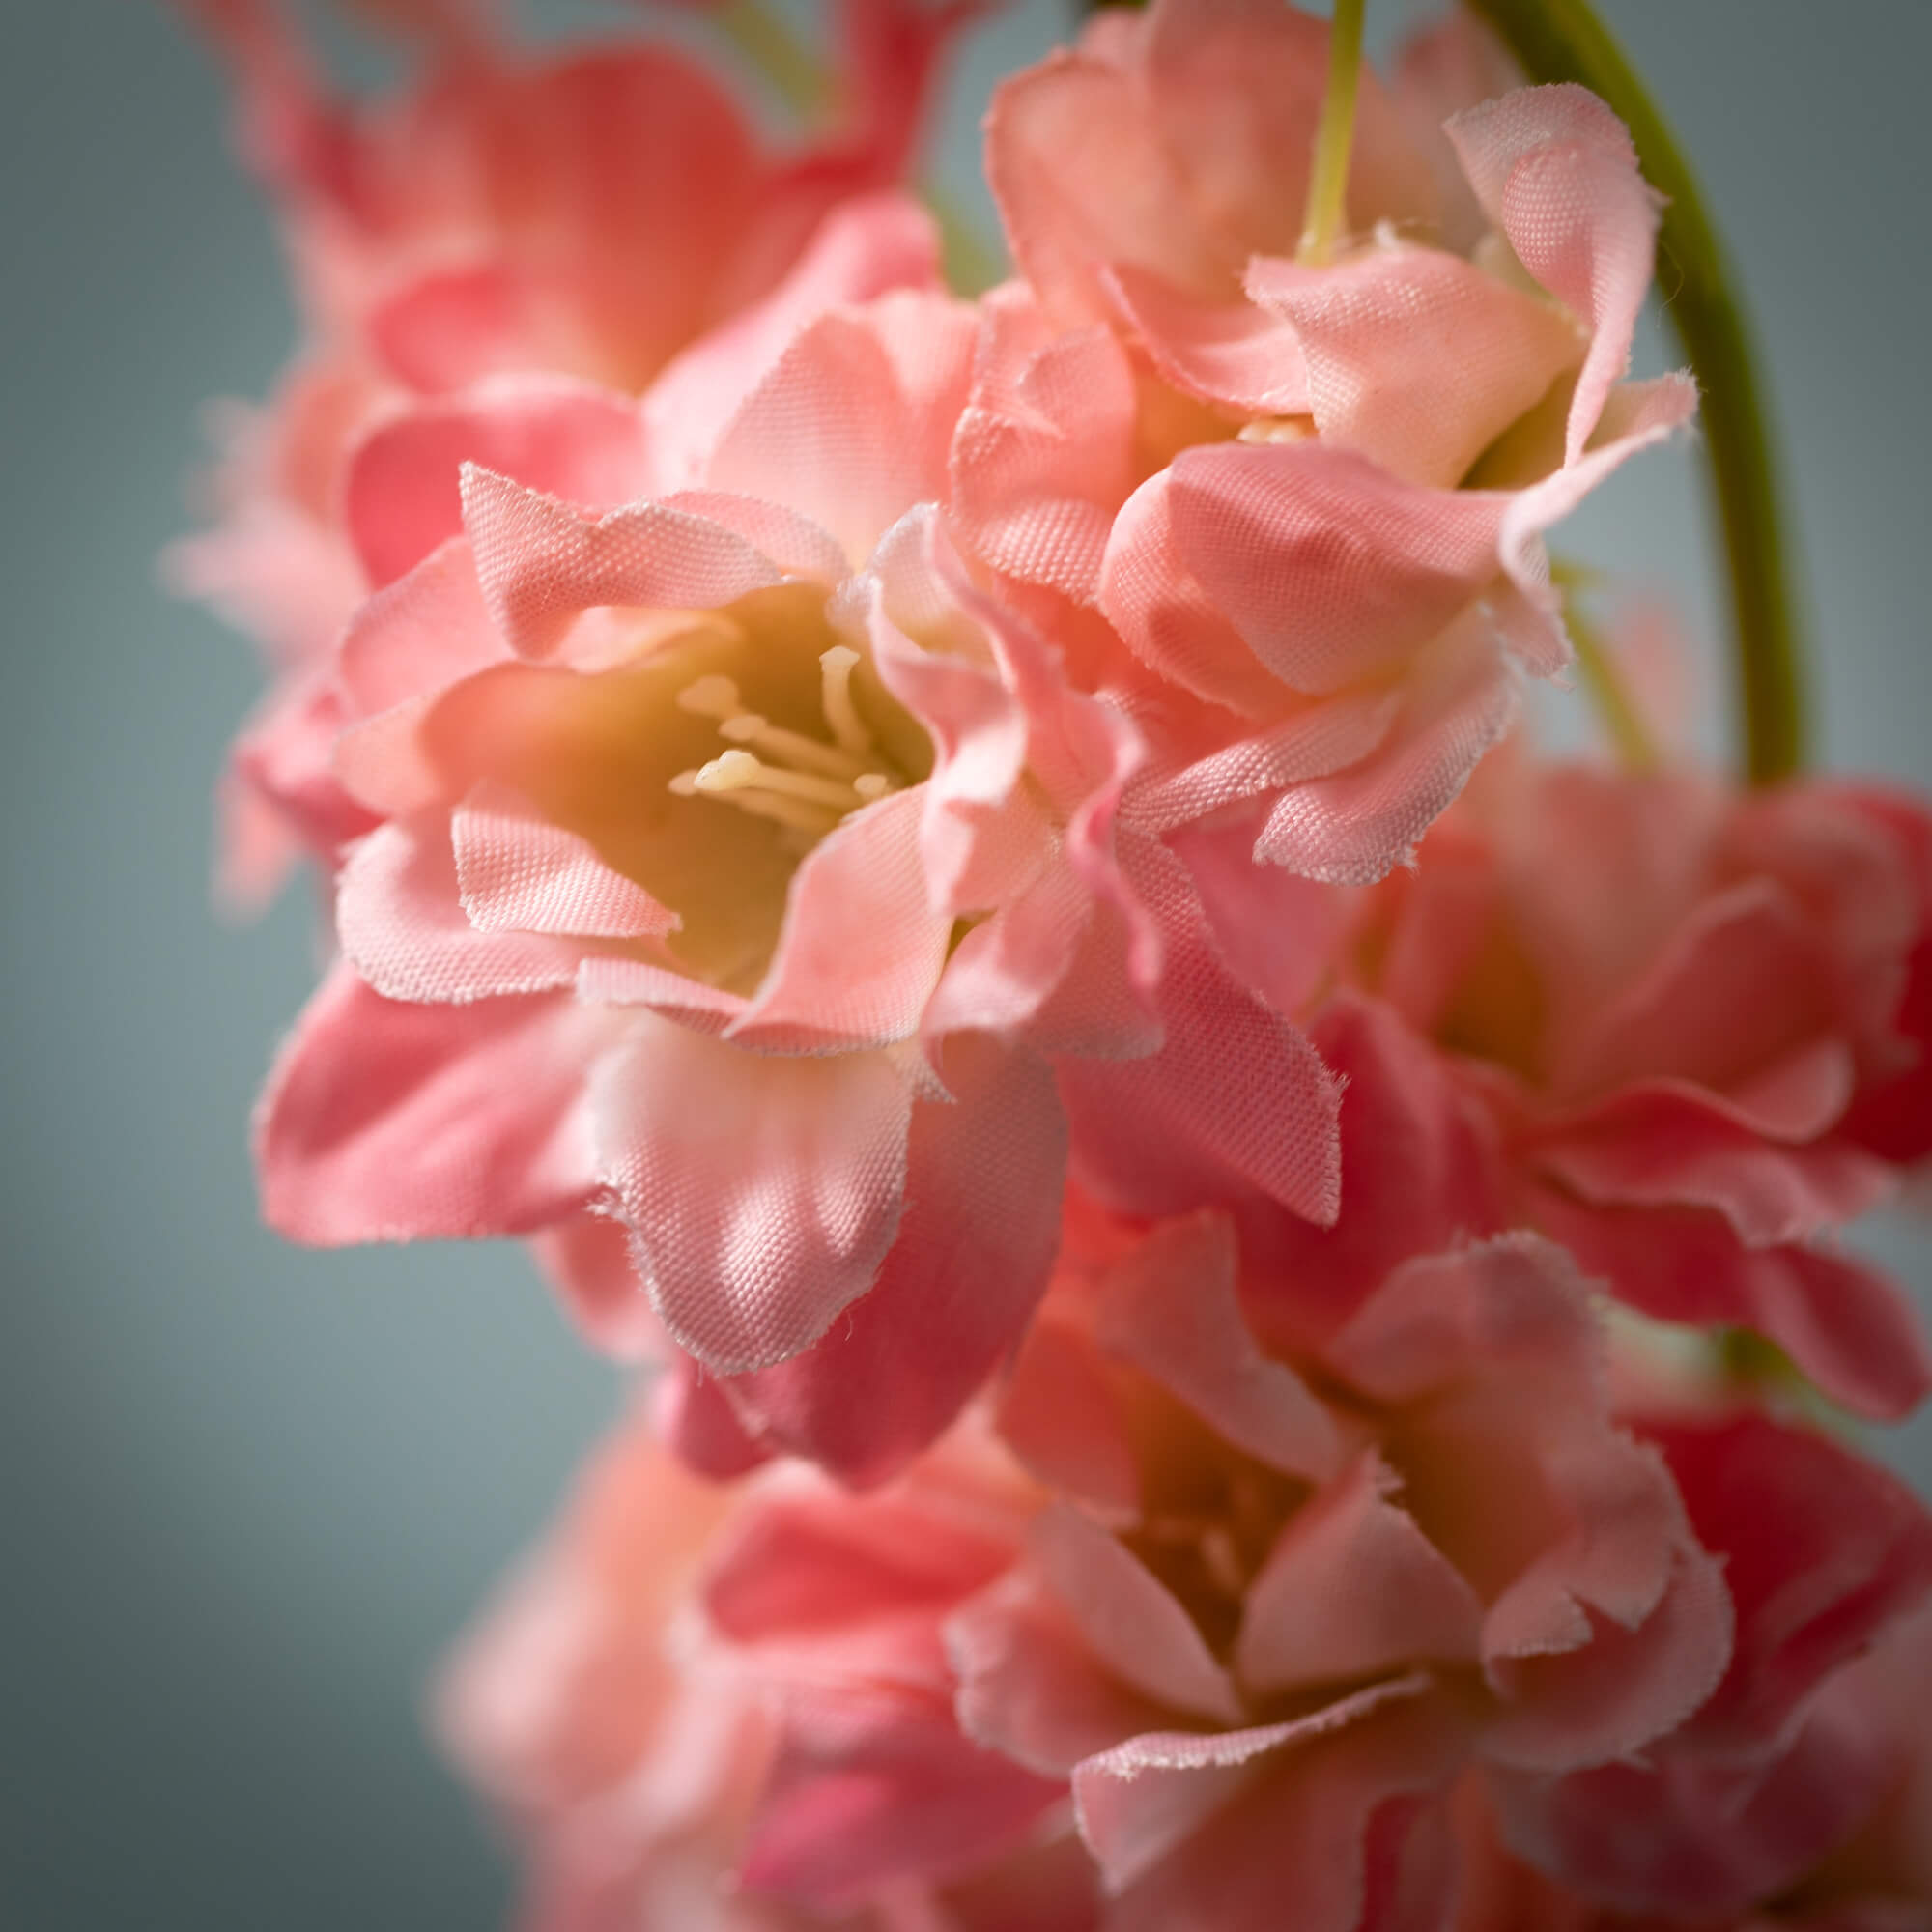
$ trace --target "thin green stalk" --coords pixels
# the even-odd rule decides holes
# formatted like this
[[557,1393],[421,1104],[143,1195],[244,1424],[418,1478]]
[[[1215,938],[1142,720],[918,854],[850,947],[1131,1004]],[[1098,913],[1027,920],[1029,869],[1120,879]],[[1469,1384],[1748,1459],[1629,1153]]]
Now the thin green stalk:
[[1335,0],[1329,42],[1326,87],[1314,148],[1302,235],[1297,251],[1300,261],[1320,265],[1329,261],[1346,217],[1346,195],[1354,127],[1365,0]]
[[1650,734],[1598,629],[1571,598],[1566,598],[1565,623],[1576,653],[1578,669],[1622,765],[1632,773],[1644,774],[1657,770],[1658,758]]
[[1752,783],[1772,783],[1799,770],[1805,759],[1801,639],[1791,581],[1793,549],[1785,527],[1758,362],[1725,253],[1687,161],[1637,74],[1585,0],[1465,0],[1502,37],[1534,81],[1577,81],[1604,99],[1629,125],[1645,176],[1667,199],[1660,238],[1661,279],[1667,296],[1663,312],[1691,364],[1701,389],[1701,422],[1727,561],[1746,771]]
[[800,120],[809,123],[821,117],[831,107],[832,80],[810,45],[766,0],[726,0],[714,11],[714,23],[756,73],[766,81],[787,109]]

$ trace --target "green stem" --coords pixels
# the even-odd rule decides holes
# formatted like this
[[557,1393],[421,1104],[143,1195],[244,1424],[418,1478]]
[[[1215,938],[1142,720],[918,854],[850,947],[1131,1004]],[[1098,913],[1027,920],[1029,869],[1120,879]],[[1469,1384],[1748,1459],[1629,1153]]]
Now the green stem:
[[1631,65],[1585,0],[1465,0],[1502,37],[1534,81],[1577,81],[1604,99],[1629,125],[1647,180],[1667,198],[1660,235],[1660,259],[1671,266],[1664,314],[1689,358],[1701,388],[1701,421],[1727,559],[1746,769],[1753,783],[1772,783],[1799,770],[1805,755],[1801,643],[1790,578],[1792,547],[1785,529],[1756,355],[1724,251],[1686,158]]
[[1565,623],[1576,652],[1578,668],[1622,765],[1632,773],[1646,774],[1658,769],[1657,754],[1648,730],[1629,693],[1610,652],[1599,630],[1571,598],[1565,597]]
[[1329,41],[1326,87],[1314,148],[1303,229],[1297,253],[1300,261],[1320,265],[1329,261],[1345,221],[1347,183],[1353,138],[1365,0],[1335,0]]
[[832,81],[811,48],[766,0],[726,0],[714,11],[714,23],[756,73],[762,77],[791,113],[808,124],[821,117],[831,105]]

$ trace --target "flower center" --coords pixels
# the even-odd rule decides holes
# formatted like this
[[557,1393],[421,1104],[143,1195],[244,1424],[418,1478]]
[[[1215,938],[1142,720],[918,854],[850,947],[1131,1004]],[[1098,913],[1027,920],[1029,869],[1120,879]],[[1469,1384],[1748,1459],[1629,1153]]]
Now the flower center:
[[715,720],[719,737],[730,747],[699,768],[679,771],[667,781],[674,797],[709,799],[781,826],[794,849],[807,850],[852,811],[901,787],[905,777],[885,753],[859,711],[852,683],[859,653],[840,643],[819,653],[819,704],[826,735],[822,738],[783,726],[744,706],[736,681],[718,671],[698,677],[679,691],[674,701],[686,714]]

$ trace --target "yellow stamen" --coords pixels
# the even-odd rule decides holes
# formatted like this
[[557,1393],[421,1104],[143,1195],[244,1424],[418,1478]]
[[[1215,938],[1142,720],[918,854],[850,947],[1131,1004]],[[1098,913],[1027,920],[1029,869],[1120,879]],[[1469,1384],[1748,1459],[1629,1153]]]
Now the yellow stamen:
[[718,734],[731,744],[749,746],[781,763],[856,783],[867,770],[861,760],[848,753],[821,743],[803,734],[774,724],[757,713],[740,712],[720,722]]
[[847,646],[836,645],[820,655],[822,682],[821,701],[824,714],[838,743],[850,753],[864,757],[873,750],[872,736],[856,710],[851,692],[852,673],[860,661],[858,653]]
[[726,752],[698,770],[695,781],[696,789],[706,794],[734,792],[748,787],[806,800],[843,814],[861,802],[852,785],[766,764],[749,752],[735,749]]

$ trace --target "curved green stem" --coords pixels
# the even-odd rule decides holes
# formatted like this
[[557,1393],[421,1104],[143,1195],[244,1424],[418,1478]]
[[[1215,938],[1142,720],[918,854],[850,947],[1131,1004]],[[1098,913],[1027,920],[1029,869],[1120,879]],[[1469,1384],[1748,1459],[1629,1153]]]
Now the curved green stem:
[[726,0],[714,13],[715,24],[753,70],[763,77],[789,112],[807,124],[819,118],[829,107],[833,91],[830,78],[810,45],[798,35],[785,18],[763,0]]
[[1365,5],[1365,0],[1336,0],[1329,37],[1326,83],[1312,160],[1304,223],[1297,253],[1301,261],[1318,265],[1328,262],[1345,219],[1347,184],[1353,137]]
[[1701,420],[1727,558],[1747,773],[1753,783],[1771,783],[1800,769],[1804,755],[1800,638],[1791,583],[1792,549],[1785,530],[1756,356],[1723,248],[1689,165],[1640,79],[1585,0],[1465,0],[1501,36],[1535,81],[1577,81],[1604,99],[1629,125],[1646,179],[1668,199],[1660,233],[1660,255],[1675,283],[1663,311],[1689,358],[1701,388]]

